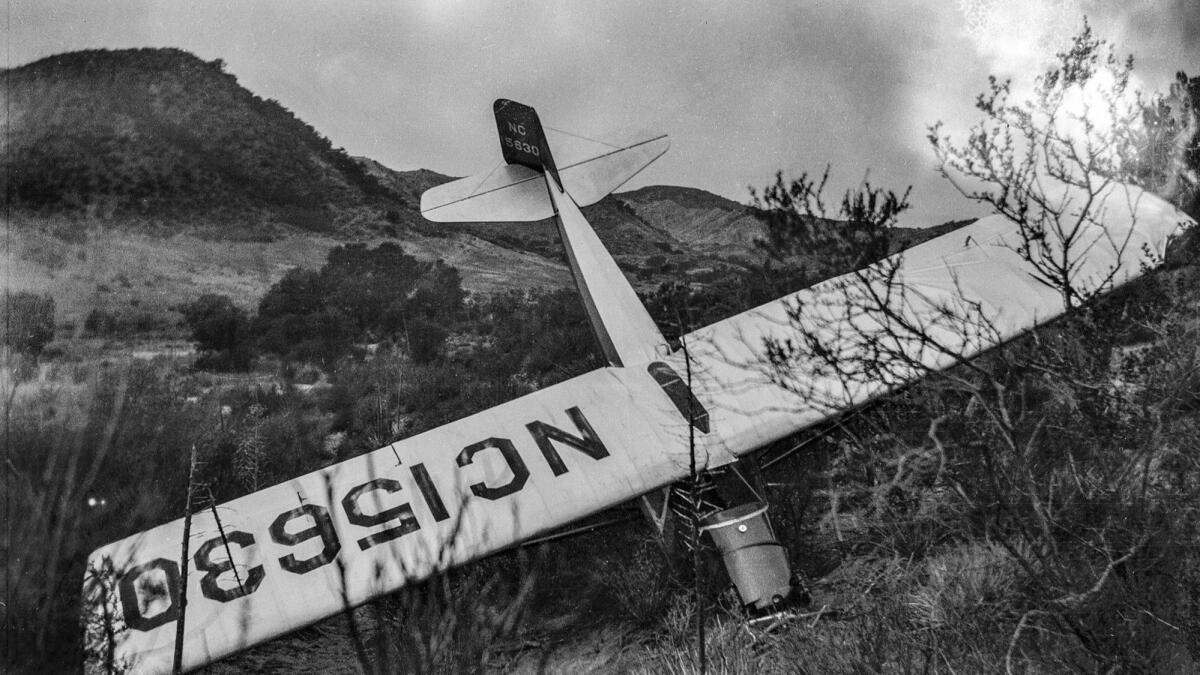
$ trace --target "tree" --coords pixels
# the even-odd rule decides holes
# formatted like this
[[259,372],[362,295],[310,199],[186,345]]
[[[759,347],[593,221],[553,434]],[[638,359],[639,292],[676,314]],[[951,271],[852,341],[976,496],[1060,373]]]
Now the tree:
[[446,329],[440,325],[422,317],[418,316],[408,324],[408,350],[413,362],[420,364],[430,363],[438,357],[448,333]]
[[[1158,263],[1157,255],[1142,257],[1129,235],[1105,228],[1113,209],[1137,219],[1139,192],[1122,184],[1143,177],[1144,126],[1140,98],[1127,91],[1132,60],[1117,60],[1086,24],[1055,67],[1038,78],[1033,101],[1011,104],[1009,84],[993,79],[977,105],[984,118],[958,147],[935,125],[929,134],[945,175],[967,196],[990,205],[1012,225],[991,243],[1060,302],[1065,317],[982,357],[980,353],[1013,337],[994,307],[977,290],[933,294],[906,279],[902,256],[885,259],[793,297],[787,314],[792,338],[768,340],[766,370],[777,383],[811,403],[838,411],[886,393],[894,394],[839,420],[829,438],[824,517],[847,548],[922,564],[927,572],[907,589],[909,637],[930,657],[952,669],[975,670],[1002,661],[1012,669],[1160,670],[1193,649],[1200,616],[1190,598],[1200,557],[1198,466],[1188,450],[1195,430],[1197,328],[1187,309],[1196,299],[1194,266],[1159,274],[1100,299],[1128,274],[1130,265]],[[804,178],[769,205],[784,219],[823,217],[819,186]],[[906,200],[869,188],[842,202],[865,205],[856,217],[887,230]],[[965,588],[946,562],[966,560],[995,586]],[[1101,270],[1086,267],[1087,253],[1101,247],[1123,263]],[[1121,362],[1132,352],[1140,363],[1132,372],[1122,372]]]
[[[318,271],[292,269],[268,291],[260,303],[253,330],[260,348],[291,358],[305,358],[327,363],[333,361],[356,342],[374,342],[393,338],[421,350],[420,359],[434,359],[450,326],[461,317],[464,297],[459,270],[442,262],[421,263],[393,243],[384,243],[373,249],[361,244],[351,244],[330,249],[325,265]],[[419,319],[421,337],[413,341],[411,333]]]
[[378,331],[381,316],[386,309],[395,303],[404,301],[419,278],[422,265],[414,258],[406,254],[400,246],[388,241],[371,250],[360,244],[351,244],[332,249],[319,275],[325,304],[336,309],[354,322],[356,333],[360,335]]
[[1175,204],[1193,218],[1200,218],[1200,116],[1196,107],[1200,104],[1200,77],[1190,78],[1180,70],[1167,96],[1157,96],[1145,107],[1143,121],[1146,133],[1145,146],[1141,152],[1138,182]]
[[320,311],[323,301],[324,291],[322,281],[318,273],[297,267],[291,269],[277,282],[270,287],[259,303],[258,317],[268,319],[291,315],[302,316]]
[[202,365],[225,366],[238,369],[245,368],[249,360],[246,345],[249,335],[249,322],[245,310],[236,306],[228,296],[215,294],[205,294],[181,309],[199,351],[205,353]]
[[407,302],[409,310],[420,314],[428,319],[441,318],[449,320],[459,318],[465,294],[461,286],[461,276],[457,268],[447,265],[440,258],[422,272],[421,276],[416,282]]
[[[939,123],[929,128],[929,137],[943,175],[967,198],[982,202],[1017,225],[1020,242],[1016,247],[1036,279],[1061,293],[1065,307],[1075,307],[1109,286],[1113,276],[1086,281],[1078,277],[1076,263],[1083,252],[1109,233],[1101,225],[1101,196],[1118,184],[1137,181],[1144,168],[1142,159],[1147,148],[1146,109],[1141,94],[1129,89],[1134,57],[1118,59],[1113,48],[1095,36],[1086,20],[1067,51],[1057,54],[1057,65],[1037,78],[1032,100],[1011,103],[1011,81],[989,77],[989,90],[978,96],[976,106],[984,118],[972,128],[964,145],[955,145]],[[1121,248],[1128,242],[1109,242]]]
[[50,295],[40,295],[25,291],[11,292],[6,290],[4,298],[4,316],[0,326],[0,334],[6,347],[20,353],[38,356],[54,336],[54,323],[55,303]]
[[[767,254],[767,262],[783,267],[786,276],[794,276],[795,289],[829,277],[862,267],[887,255],[891,250],[893,218],[907,208],[908,191],[899,196],[893,192],[873,189],[865,178],[863,190],[846,192],[842,202],[838,222],[825,218],[826,208],[822,196],[829,177],[828,166],[818,181],[804,174],[798,179],[786,182],[777,173],[775,183],[765,188],[761,195],[752,191],[754,205],[767,227],[767,238],[756,242],[758,248]],[[799,263],[800,269],[787,269]]]

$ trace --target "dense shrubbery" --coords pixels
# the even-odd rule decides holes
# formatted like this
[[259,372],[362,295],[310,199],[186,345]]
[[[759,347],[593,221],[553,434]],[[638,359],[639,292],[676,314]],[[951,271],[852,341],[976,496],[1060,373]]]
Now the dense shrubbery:
[[[464,295],[458,270],[441,262],[423,263],[408,255],[397,244],[385,243],[372,250],[363,245],[347,245],[333,249],[321,270],[292,269],[265,293],[252,320],[227,297],[207,294],[181,308],[202,357],[197,366],[204,369],[245,370],[254,354],[271,354],[289,361],[307,361],[330,367],[356,345],[385,342],[402,345],[414,361],[425,364],[439,358],[446,338],[462,319]],[[103,316],[88,319],[101,329]]]
[[102,365],[92,369],[83,385],[35,388],[19,384],[6,401],[4,482],[6,493],[0,516],[8,530],[0,555],[5,560],[7,585],[2,613],[6,644],[19,647],[3,656],[5,667],[33,672],[79,668],[79,597],[85,557],[95,547],[125,535],[128,531],[153,526],[182,508],[187,447],[198,442],[197,433],[213,421],[205,409],[185,404],[176,374],[136,362],[127,367]]
[[563,290],[525,294],[515,292],[494,296],[476,305],[470,314],[478,323],[482,346],[471,353],[464,355],[464,364],[474,370],[479,369],[488,376],[498,380],[522,376],[539,387],[589,370],[601,365],[596,356],[596,344],[577,293],[571,290]]
[[175,323],[161,312],[152,310],[126,306],[118,306],[107,308],[93,308],[85,318],[83,325],[83,335],[89,337],[120,338],[129,338],[159,331],[165,331],[175,328]]
[[457,270],[440,262],[422,263],[407,254],[396,244],[385,243],[372,250],[358,244],[333,248],[324,267],[318,272],[299,269],[290,270],[262,299],[252,328],[258,349],[292,359],[304,359],[329,364],[354,343],[389,341],[405,344],[413,358],[424,363],[435,359],[449,330],[460,317],[464,295]]
[[[1007,661],[1014,669],[1155,672],[1191,670],[1200,654],[1193,638],[1200,626],[1193,590],[1200,549],[1196,507],[1200,502],[1194,448],[1199,387],[1195,374],[1200,324],[1194,315],[1199,270],[1193,265],[1160,273],[1028,337],[838,421],[808,440],[806,454],[774,468],[772,478],[790,486],[773,492],[778,526],[800,545],[793,555],[803,571],[822,578],[815,597],[854,621],[795,632],[806,641],[842,639],[842,661],[826,650],[814,655],[813,672],[854,672],[854,664],[907,664],[900,671],[932,665],[961,672],[977,672]],[[1114,357],[1130,344],[1154,344],[1131,370],[1114,369]],[[812,495],[797,502],[796,485],[812,485]]]
[[4,293],[4,315],[0,323],[0,342],[8,349],[36,357],[53,338],[55,325],[54,317],[55,305],[53,298],[48,295],[40,295],[23,291],[14,293],[6,289]]
[[182,313],[192,332],[192,337],[201,356],[197,363],[198,367],[217,369],[243,369],[248,365],[249,357],[246,347],[248,336],[248,319],[245,311],[237,306],[227,297],[214,294],[206,294],[182,308]]

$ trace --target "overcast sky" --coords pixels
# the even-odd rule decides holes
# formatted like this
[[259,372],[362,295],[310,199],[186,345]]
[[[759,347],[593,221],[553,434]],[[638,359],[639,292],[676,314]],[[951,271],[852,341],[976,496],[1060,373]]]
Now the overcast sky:
[[488,170],[500,159],[490,102],[502,96],[533,105],[546,125],[602,139],[612,130],[649,129],[671,135],[672,150],[629,185],[672,184],[702,188],[745,203],[749,187],[769,184],[778,169],[791,176],[832,165],[836,191],[858,183],[869,168],[872,183],[898,189],[912,184],[914,208],[905,224],[928,225],[979,212],[936,175],[924,129],[939,118],[961,132],[975,116],[971,106],[990,73],[1028,80],[1089,16],[1097,33],[1134,57],[1140,86],[1149,91],[1164,90],[1176,69],[1200,75],[1200,0],[955,0],[624,2],[490,2],[459,0],[194,2],[185,0],[7,0],[6,59],[12,67],[55,53],[86,48],[180,47],[208,60],[220,58],[245,87],[262,97],[277,99],[337,145],[397,169],[427,168],[455,176]]

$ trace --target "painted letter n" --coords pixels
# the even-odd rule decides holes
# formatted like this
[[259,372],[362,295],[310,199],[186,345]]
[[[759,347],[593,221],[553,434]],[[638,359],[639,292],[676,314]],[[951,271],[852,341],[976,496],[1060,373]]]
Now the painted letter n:
[[554,441],[570,446],[597,460],[606,457],[610,454],[578,407],[570,407],[566,412],[582,436],[576,436],[561,429],[540,421],[529,422],[526,426],[555,475],[559,476],[569,471],[554,446]]

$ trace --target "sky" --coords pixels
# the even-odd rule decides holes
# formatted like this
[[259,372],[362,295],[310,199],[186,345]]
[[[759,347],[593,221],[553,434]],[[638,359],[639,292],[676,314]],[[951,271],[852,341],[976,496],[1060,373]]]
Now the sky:
[[206,60],[223,59],[242,85],[261,97],[276,99],[340,147],[400,170],[424,168],[455,176],[486,172],[500,160],[490,103],[501,96],[533,105],[545,125],[603,141],[640,129],[671,135],[672,149],[625,187],[665,184],[697,187],[743,203],[781,171],[786,178],[831,167],[830,196],[868,180],[874,185],[899,191],[911,185],[913,206],[901,224],[923,226],[984,213],[938,175],[926,126],[941,119],[958,139],[979,116],[972,106],[990,74],[1013,78],[1016,91],[1023,92],[1088,17],[1096,34],[1135,58],[1136,84],[1146,92],[1165,91],[1177,69],[1200,76],[1200,0],[917,0],[603,1],[361,0],[355,1],[7,0],[3,49],[9,67],[65,51],[93,48],[180,47]]

